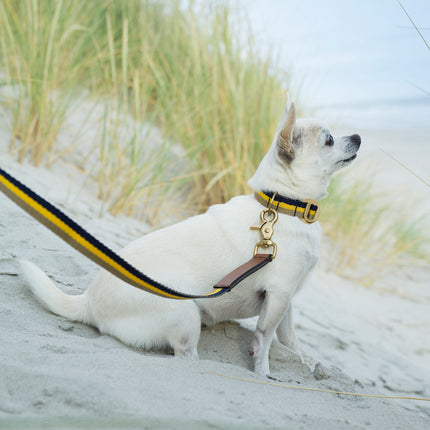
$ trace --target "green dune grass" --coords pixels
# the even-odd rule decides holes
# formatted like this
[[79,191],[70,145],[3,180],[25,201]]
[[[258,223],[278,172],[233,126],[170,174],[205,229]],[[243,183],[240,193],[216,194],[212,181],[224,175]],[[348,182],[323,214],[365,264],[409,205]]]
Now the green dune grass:
[[[50,165],[74,147],[58,149],[56,142],[72,109],[78,109],[82,96],[103,107],[105,113],[100,120],[97,137],[92,144],[98,160],[90,169],[90,180],[96,183],[105,208],[114,214],[124,213],[157,223],[164,218],[166,210],[178,216],[203,211],[211,204],[224,202],[235,195],[249,192],[246,183],[271,143],[288,89],[299,103],[299,90],[293,86],[290,73],[278,67],[275,49],[261,55],[243,12],[234,13],[228,3],[218,2],[187,3],[176,0],[157,1],[141,0],[37,0],[27,1],[3,0],[0,4],[0,102],[10,115],[10,151],[21,161]],[[332,185],[330,196],[324,203],[322,222],[327,235],[338,244],[340,250],[336,264],[338,273],[345,274],[365,255],[376,264],[363,275],[368,280],[374,279],[381,265],[402,263],[411,257],[413,261],[429,261],[425,250],[430,237],[405,213],[388,220],[386,209],[375,206],[368,188],[354,183],[351,193],[345,194],[336,180]],[[154,146],[149,126],[160,130],[161,140]]]

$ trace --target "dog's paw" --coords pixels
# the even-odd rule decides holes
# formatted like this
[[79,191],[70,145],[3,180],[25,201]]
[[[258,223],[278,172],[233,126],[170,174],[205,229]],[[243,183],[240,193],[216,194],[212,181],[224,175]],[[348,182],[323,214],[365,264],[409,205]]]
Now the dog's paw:
[[270,376],[270,374],[269,363],[264,362],[257,359],[257,360],[254,361],[254,371],[257,375],[262,376]]
[[305,362],[303,355],[299,348],[298,348],[296,344],[294,347],[290,347],[285,345],[283,347],[289,352],[295,356],[296,357],[297,357],[301,364],[304,364]]
[[180,359],[198,360],[199,358],[199,356],[196,348],[190,348],[186,349],[176,350],[174,352],[175,357],[182,358]]

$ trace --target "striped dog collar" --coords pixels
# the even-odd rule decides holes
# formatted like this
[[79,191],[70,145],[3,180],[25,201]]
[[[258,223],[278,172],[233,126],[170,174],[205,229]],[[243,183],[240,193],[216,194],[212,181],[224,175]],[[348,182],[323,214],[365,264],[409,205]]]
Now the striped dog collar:
[[298,200],[292,199],[279,195],[276,193],[265,191],[260,191],[255,193],[255,199],[264,206],[273,208],[279,212],[285,214],[298,217],[304,222],[308,224],[314,223],[318,220],[320,213],[320,209],[317,201],[310,199]]

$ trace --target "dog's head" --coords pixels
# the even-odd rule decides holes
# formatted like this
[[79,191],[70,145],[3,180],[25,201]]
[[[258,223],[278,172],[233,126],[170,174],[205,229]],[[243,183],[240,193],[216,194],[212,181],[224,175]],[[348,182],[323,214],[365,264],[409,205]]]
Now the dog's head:
[[297,120],[294,104],[287,101],[272,146],[248,184],[255,190],[276,191],[287,196],[300,199],[309,198],[320,199],[326,195],[331,175],[336,171],[350,164],[356,158],[361,142],[361,137],[357,134],[337,138],[332,135],[327,126],[316,120],[301,119]]

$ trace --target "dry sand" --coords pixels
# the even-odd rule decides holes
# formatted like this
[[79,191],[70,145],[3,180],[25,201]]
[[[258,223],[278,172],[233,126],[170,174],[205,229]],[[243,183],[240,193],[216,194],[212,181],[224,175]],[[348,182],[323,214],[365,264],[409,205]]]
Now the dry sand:
[[[18,259],[27,259],[37,263],[67,293],[79,293],[85,290],[98,271],[94,264],[76,252],[1,194],[0,197],[0,428],[123,429],[166,429],[175,428],[198,429],[430,429],[430,402],[369,398],[299,390],[260,384],[214,375],[221,374],[273,383],[350,392],[430,398],[430,271],[412,272],[404,287],[395,294],[376,289],[368,290],[321,270],[295,300],[295,316],[297,336],[305,357],[305,365],[274,340],[270,353],[273,376],[277,380],[255,377],[248,352],[256,319],[221,324],[212,329],[203,330],[199,347],[200,361],[177,359],[168,354],[136,351],[90,327],[68,321],[43,310],[23,283],[19,273]],[[9,156],[1,155],[0,165],[71,216],[113,249],[118,249],[149,230],[143,223],[123,217],[99,216],[92,192],[81,186],[82,180],[70,169],[59,163],[52,171],[16,164]]]

